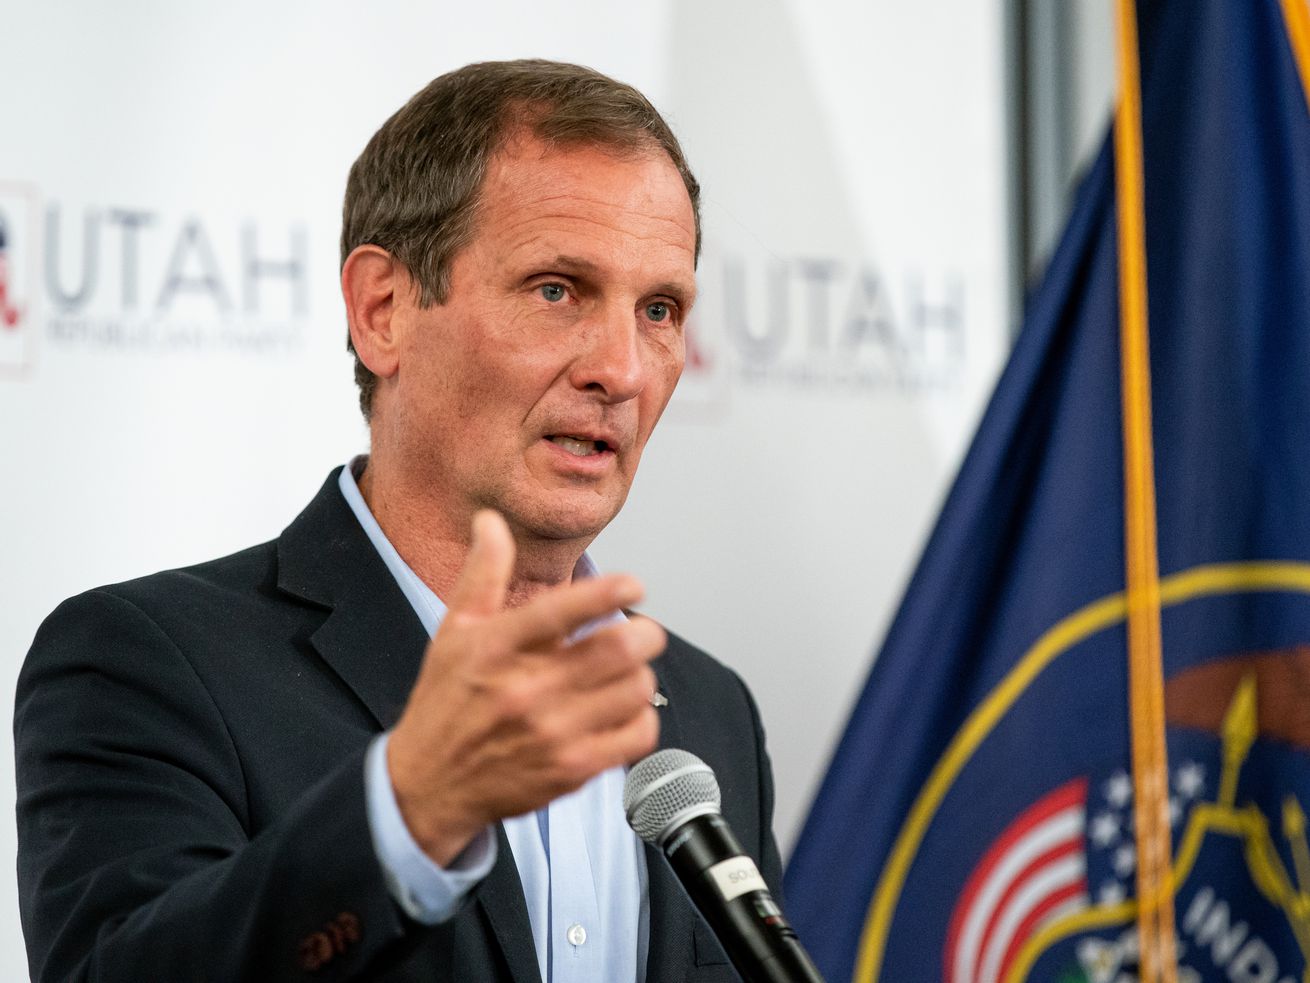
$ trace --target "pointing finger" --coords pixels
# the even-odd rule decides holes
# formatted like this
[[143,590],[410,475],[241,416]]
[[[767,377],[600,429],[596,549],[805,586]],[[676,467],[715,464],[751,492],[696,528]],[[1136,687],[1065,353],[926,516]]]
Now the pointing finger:
[[[631,675],[636,667],[643,666],[663,652],[667,645],[667,634],[657,623],[648,618],[637,616],[618,624],[608,626],[597,631],[568,648],[568,657],[576,687],[583,690],[599,687],[621,677]],[[655,688],[652,680],[646,695]]]
[[644,589],[639,581],[629,575],[605,575],[576,582],[545,593],[512,613],[511,630],[517,642],[526,647],[554,644],[561,641],[591,621],[637,603],[644,597]]
[[464,566],[453,590],[449,607],[451,612],[485,616],[498,613],[504,605],[507,590],[514,567],[516,548],[512,535],[503,517],[493,510],[485,509],[475,514],[472,525],[472,545]]

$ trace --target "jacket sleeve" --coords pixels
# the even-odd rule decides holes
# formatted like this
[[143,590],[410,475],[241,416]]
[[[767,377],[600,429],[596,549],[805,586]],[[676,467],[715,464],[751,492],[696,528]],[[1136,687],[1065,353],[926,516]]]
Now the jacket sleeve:
[[253,836],[241,763],[224,719],[188,659],[154,621],[129,601],[107,591],[94,591],[64,603],[39,630],[19,678],[15,714],[20,907],[33,981],[173,981],[340,980],[369,978],[405,948],[417,930],[393,905],[372,849],[365,812],[362,748],[302,794],[290,810]]

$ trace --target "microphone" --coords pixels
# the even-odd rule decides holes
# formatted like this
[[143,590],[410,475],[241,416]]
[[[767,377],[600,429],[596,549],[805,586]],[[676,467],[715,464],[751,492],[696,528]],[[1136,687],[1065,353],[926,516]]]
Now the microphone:
[[654,752],[633,766],[625,780],[624,807],[629,825],[646,842],[659,847],[746,983],[824,983],[822,978],[771,895],[753,860],[745,853],[720,812],[721,795],[713,770],[695,755],[683,750],[669,749]]

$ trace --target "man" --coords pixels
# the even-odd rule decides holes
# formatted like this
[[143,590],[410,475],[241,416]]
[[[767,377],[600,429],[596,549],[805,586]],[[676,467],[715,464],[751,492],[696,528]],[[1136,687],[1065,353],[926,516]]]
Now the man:
[[379,130],[351,171],[344,210],[342,286],[372,452],[336,473],[278,540],[214,562],[90,592],[63,604],[40,629],[20,679],[16,710],[22,915],[34,980],[440,980],[663,981],[737,978],[661,859],[624,828],[619,798],[625,766],[660,746],[684,746],[711,763],[724,787],[724,811],[776,890],[780,864],[769,828],[773,791],[755,707],[737,677],[648,620],[620,613],[641,600],[641,585],[629,576],[597,576],[583,552],[623,505],[643,448],[682,371],[684,322],[694,299],[698,188],[667,125],[636,91],[578,66],[525,62],[472,65],[433,81]]

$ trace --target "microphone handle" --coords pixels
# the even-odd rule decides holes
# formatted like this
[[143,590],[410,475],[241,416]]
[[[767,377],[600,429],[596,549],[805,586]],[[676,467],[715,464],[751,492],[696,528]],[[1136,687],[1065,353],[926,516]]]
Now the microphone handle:
[[708,922],[745,983],[825,983],[767,889],[753,861],[744,852],[722,815],[710,814],[689,819],[664,845],[664,852],[683,886]]

